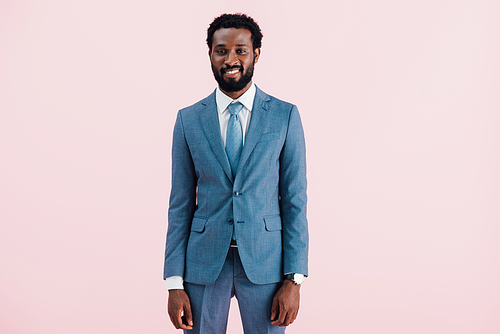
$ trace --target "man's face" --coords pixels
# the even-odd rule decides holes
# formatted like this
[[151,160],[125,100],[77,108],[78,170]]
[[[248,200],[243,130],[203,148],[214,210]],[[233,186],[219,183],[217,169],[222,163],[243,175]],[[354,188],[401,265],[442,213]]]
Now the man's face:
[[213,36],[212,50],[209,53],[213,74],[220,87],[220,89],[226,93],[243,93],[250,87],[253,74],[254,64],[257,63],[260,53],[260,48],[253,50],[252,40],[250,31],[246,29],[224,28],[216,31]]

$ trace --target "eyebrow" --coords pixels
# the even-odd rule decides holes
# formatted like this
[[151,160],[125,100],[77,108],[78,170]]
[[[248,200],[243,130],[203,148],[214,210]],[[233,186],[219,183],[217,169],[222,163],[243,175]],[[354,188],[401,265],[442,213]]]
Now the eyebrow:
[[[218,44],[213,47],[215,48],[220,47],[224,47],[227,45],[223,44]],[[237,47],[243,47],[248,45],[244,43],[243,43],[241,44],[236,44]]]

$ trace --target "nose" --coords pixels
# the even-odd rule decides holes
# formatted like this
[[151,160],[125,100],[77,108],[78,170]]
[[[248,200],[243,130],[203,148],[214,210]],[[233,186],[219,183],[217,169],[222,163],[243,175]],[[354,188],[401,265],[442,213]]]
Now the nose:
[[239,60],[237,57],[236,52],[232,51],[230,52],[229,52],[225,60],[224,64],[228,66],[233,66],[239,64]]

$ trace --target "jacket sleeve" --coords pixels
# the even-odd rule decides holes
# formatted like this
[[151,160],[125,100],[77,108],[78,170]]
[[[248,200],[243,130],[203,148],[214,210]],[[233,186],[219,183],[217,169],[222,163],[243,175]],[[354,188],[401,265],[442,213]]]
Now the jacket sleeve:
[[181,111],[177,114],[177,119],[174,128],[172,148],[172,173],[171,190],[168,213],[168,225],[166,243],[164,269],[164,279],[171,276],[184,276],[185,259],[187,242],[189,237],[191,222],[196,206],[196,190],[197,180],[193,162],[185,136]]
[[306,214],[307,197],[306,192],[307,185],[306,176],[306,159],[305,142],[303,130],[297,107],[293,106],[290,113],[288,128],[284,145],[281,152],[280,159],[280,175],[279,188],[281,200],[280,205],[281,216],[283,229],[282,228],[284,263],[284,273],[299,273],[308,276],[308,226]]

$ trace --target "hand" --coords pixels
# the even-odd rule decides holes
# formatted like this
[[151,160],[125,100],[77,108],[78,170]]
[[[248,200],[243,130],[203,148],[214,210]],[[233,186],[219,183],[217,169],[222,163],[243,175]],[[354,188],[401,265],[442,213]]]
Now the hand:
[[290,280],[286,279],[281,287],[274,296],[271,311],[271,320],[273,325],[282,326],[287,326],[294,322],[297,316],[299,308],[300,302],[300,285],[296,285]]
[[[191,308],[189,298],[184,290],[180,289],[172,289],[174,290],[169,290],[168,303],[167,307],[169,316],[172,323],[176,329],[191,330],[193,325]],[[184,317],[182,314],[184,311]]]

